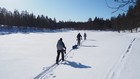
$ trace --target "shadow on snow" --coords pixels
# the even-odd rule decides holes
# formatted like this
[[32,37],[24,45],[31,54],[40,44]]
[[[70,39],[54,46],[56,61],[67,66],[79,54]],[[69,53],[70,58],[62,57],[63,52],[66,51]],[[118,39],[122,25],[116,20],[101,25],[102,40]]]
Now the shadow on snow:
[[95,41],[97,40],[90,39],[86,39],[86,41]]
[[79,63],[72,61],[67,61],[63,64],[66,65],[68,65],[75,68],[91,68],[91,66],[87,66],[80,63]]
[[81,45],[81,47],[96,47],[98,46],[92,45]]

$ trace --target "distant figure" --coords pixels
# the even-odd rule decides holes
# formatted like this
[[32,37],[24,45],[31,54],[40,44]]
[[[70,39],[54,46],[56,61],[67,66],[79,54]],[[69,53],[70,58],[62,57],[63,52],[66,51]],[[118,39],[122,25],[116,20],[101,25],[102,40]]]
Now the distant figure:
[[88,34],[84,33],[84,40],[86,40],[87,35]]
[[82,38],[81,34],[79,33],[78,32],[77,39],[77,45],[79,45],[80,46]]
[[57,43],[57,51],[56,64],[60,63],[59,62],[60,53],[61,53],[62,59],[63,62],[64,60],[64,53],[66,53],[66,48],[62,38],[60,38]]

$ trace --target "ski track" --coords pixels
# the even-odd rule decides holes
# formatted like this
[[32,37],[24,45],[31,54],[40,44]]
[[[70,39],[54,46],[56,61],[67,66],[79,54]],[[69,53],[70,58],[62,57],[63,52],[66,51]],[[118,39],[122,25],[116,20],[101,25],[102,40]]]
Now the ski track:
[[[53,71],[58,65],[55,63],[53,64],[49,67],[48,68],[47,66],[45,70],[43,66],[43,70],[45,71],[43,71],[35,77],[33,78],[36,79],[45,79],[43,78],[47,79],[55,79],[56,75],[54,75]],[[75,49],[71,49],[64,57],[65,60],[66,58],[67,60],[69,53],[73,50]],[[62,63],[62,60],[61,62],[62,59],[60,59],[59,62]],[[82,41],[81,44],[82,46],[82,43],[85,41]],[[52,77],[53,78],[51,78],[51,77]]]
[[119,61],[118,59],[117,63],[115,63],[109,71],[105,79],[119,79],[121,71],[124,67],[125,61],[126,63],[127,58],[131,52],[132,48],[133,48],[133,44],[136,39],[137,38],[133,38],[133,39],[130,43],[127,49],[126,48],[126,52],[125,52],[121,55]]
[[[127,58],[131,52],[131,50],[133,46],[133,44],[136,39],[137,38],[133,38],[126,50],[120,57],[116,63],[112,66],[104,79],[119,79],[119,78],[121,71],[122,70],[127,59]],[[43,78],[48,79],[55,79],[56,76],[53,71],[55,68],[59,66],[60,65],[58,65],[55,63],[53,64],[49,67],[45,67],[47,68],[43,70],[45,71],[43,71],[34,78],[35,79],[45,79]],[[73,49],[72,49],[65,55],[65,59],[67,59],[69,54]],[[62,60],[61,58],[60,61],[59,59],[60,63],[62,63],[61,59]],[[81,44],[82,46],[82,43],[85,41],[82,41]]]
[[[133,38],[133,39],[130,43],[128,47],[125,52],[121,55],[117,62],[118,63],[115,63],[109,71],[104,79],[119,79],[119,78],[121,71],[122,70],[126,60],[127,60],[127,58],[131,52],[131,50],[133,46],[133,44],[136,38]],[[49,67],[45,67],[47,68],[43,70],[45,71],[43,71],[34,78],[35,79],[45,79],[43,78],[48,79],[55,79],[56,76],[53,71],[55,68],[59,66],[60,65],[58,65],[55,63],[53,64]],[[65,55],[65,59],[67,59],[69,54],[72,50],[75,50],[73,49],[72,49]],[[60,63],[62,63],[61,59],[62,60],[61,58],[60,61],[59,59]],[[82,41],[81,44],[82,46],[82,43],[85,41]]]
[[[35,79],[42,79],[47,76],[48,77],[52,76],[54,74],[48,74],[51,73],[58,65],[56,63],[52,64],[49,68],[48,66],[45,70],[43,67],[44,71],[43,71],[34,78]],[[68,58],[68,54],[74,49],[71,49],[64,57],[66,60]],[[61,62],[62,59],[60,59],[59,61],[61,64],[62,60]]]

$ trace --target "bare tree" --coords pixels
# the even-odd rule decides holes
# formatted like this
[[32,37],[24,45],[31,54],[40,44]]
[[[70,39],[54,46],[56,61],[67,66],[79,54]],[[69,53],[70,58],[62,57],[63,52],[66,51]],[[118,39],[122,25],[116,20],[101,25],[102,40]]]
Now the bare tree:
[[135,5],[137,1],[138,0],[112,0],[117,4],[119,5],[115,6],[110,6],[108,0],[105,0],[106,3],[109,8],[113,9],[115,10],[111,13],[114,13],[118,11],[119,10],[121,10],[126,11],[121,8],[123,8],[128,5]]

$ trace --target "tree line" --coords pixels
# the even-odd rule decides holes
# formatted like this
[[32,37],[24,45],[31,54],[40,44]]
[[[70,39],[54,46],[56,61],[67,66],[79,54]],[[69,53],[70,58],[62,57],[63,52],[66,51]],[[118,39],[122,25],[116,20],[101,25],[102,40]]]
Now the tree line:
[[137,32],[137,30],[140,25],[140,0],[137,0],[136,4],[134,6],[130,6],[128,12],[126,13],[120,14],[116,17],[112,17],[109,19],[104,19],[99,17],[95,17],[92,21],[92,18],[89,18],[86,22],[82,22],[66,21],[58,21],[57,23],[55,18],[52,18],[54,19],[47,17],[49,16],[39,15],[35,16],[33,13],[29,13],[26,11],[22,11],[21,13],[17,10],[12,11],[14,12],[8,11],[8,10],[4,8],[0,8],[0,24],[1,26],[10,27],[15,26],[19,28],[27,28],[31,27],[36,28],[55,29],[63,29],[61,28],[67,29],[71,28],[71,29],[88,30],[113,30],[117,31],[126,30],[130,30],[132,33],[135,28]]
[[125,14],[126,13],[120,14],[116,17],[111,17],[111,20],[110,20],[112,24],[114,30],[116,30],[120,32],[120,30],[130,30],[132,33],[134,28],[137,32],[138,30],[138,29],[140,26],[140,0],[136,0],[136,2],[135,2],[132,0],[130,1],[128,0],[127,4],[129,2],[134,3],[134,5],[129,6],[128,12]]
[[107,25],[108,27],[109,20],[103,20],[103,18],[97,18],[97,16],[93,22],[91,18],[88,18],[90,19],[86,22],[82,22],[66,21],[62,21],[56,22],[56,19],[48,18],[48,16],[40,15],[36,16],[32,13],[28,13],[27,11],[22,11],[21,14],[18,10],[14,10],[14,12],[13,13],[4,8],[0,8],[0,25],[12,26],[16,26],[20,28],[21,27],[33,27],[40,28],[55,29],[67,28],[78,29],[106,29]]

